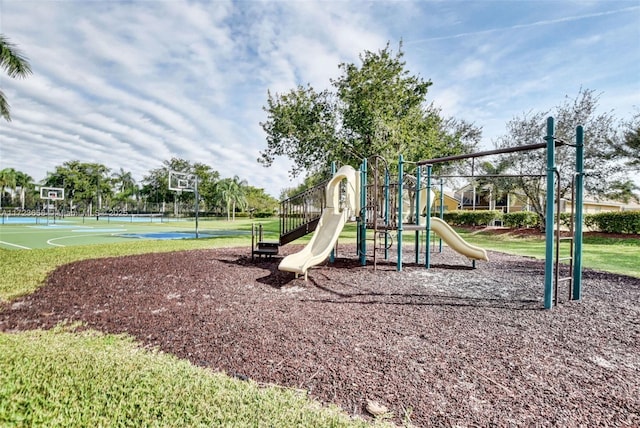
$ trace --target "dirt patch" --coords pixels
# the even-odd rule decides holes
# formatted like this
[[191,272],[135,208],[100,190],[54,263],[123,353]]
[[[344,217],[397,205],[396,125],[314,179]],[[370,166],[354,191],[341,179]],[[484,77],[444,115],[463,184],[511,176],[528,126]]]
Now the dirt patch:
[[477,270],[463,257],[448,250],[432,256],[432,270],[416,264],[409,248],[404,252],[407,263],[402,272],[396,272],[394,263],[381,263],[375,272],[373,266],[359,267],[353,246],[341,246],[336,262],[311,269],[308,282],[277,270],[278,259],[252,262],[247,248],[206,250],[81,261],[60,267],[48,277],[47,285],[31,295],[0,306],[0,330],[9,331],[51,327],[63,321],[82,321],[92,328],[106,332],[130,334],[147,346],[154,346],[197,364],[241,378],[306,390],[314,399],[339,405],[349,413],[366,416],[366,401],[375,401],[391,409],[398,422],[409,421],[417,426],[498,426],[521,425],[550,426],[639,426],[640,414],[640,279],[585,270],[583,301],[567,301],[568,290],[561,289],[561,304],[552,310],[543,310],[543,264],[536,260],[490,252],[491,263],[479,262]]

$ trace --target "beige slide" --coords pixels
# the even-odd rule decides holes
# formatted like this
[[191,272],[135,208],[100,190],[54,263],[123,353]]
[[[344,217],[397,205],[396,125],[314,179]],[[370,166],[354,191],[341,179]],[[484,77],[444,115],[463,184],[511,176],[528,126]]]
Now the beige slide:
[[[327,206],[323,211],[317,227],[309,243],[299,252],[287,256],[280,262],[278,270],[292,272],[298,275],[303,274],[307,279],[307,269],[323,262],[331,253],[345,224],[351,216],[356,214],[359,210],[358,190],[359,186],[359,177],[355,169],[350,166],[342,166],[327,185],[326,192]],[[343,194],[340,190],[342,181],[346,181],[346,187]]]
[[435,217],[431,217],[431,230],[442,238],[442,239],[450,248],[472,260],[483,260],[487,261],[489,260],[485,249],[470,244],[461,237],[458,233],[453,230],[450,225],[439,218]]

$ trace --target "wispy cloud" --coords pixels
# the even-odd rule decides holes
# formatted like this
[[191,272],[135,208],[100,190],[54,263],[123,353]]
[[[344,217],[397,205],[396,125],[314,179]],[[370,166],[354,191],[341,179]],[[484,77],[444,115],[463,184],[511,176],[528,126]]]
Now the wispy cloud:
[[573,16],[568,16],[551,19],[543,20],[527,23],[487,29],[467,32],[462,32],[454,34],[422,38],[408,41],[408,44],[415,44],[425,42],[440,41],[472,37],[483,35],[490,35],[494,33],[544,26],[559,24],[612,15],[626,13],[636,13],[640,10],[640,6],[632,6],[614,10],[591,13]]
[[[0,124],[0,168],[11,167],[27,172],[38,180],[63,162],[76,159],[131,171],[137,179],[173,156],[208,164],[224,176],[238,175],[276,195],[291,183],[287,175],[288,161],[280,158],[270,170],[258,165],[255,159],[267,143],[259,122],[265,120],[264,106],[268,90],[281,93],[307,82],[319,90],[330,87],[330,79],[339,76],[338,63],[357,62],[360,52],[382,49],[388,41],[395,47],[403,39],[409,71],[435,82],[429,96],[447,114],[470,120],[485,128],[485,145],[498,134],[508,119],[531,108],[549,108],[585,83],[606,94],[602,103],[626,113],[640,89],[640,50],[638,46],[640,6],[633,2],[581,4],[580,13],[568,13],[568,6],[549,11],[549,17],[541,20],[534,2],[516,2],[522,10],[517,19],[503,10],[504,2],[348,2],[284,1],[240,2],[143,1],[113,2],[0,0],[0,31],[16,42],[29,58],[35,74],[26,80],[14,80],[0,74],[0,85],[11,103],[13,122]],[[487,29],[486,16],[493,16],[505,24]],[[583,19],[590,23],[576,30],[572,24]],[[554,25],[553,37],[541,29]],[[532,15],[532,22],[521,22],[522,17]]]

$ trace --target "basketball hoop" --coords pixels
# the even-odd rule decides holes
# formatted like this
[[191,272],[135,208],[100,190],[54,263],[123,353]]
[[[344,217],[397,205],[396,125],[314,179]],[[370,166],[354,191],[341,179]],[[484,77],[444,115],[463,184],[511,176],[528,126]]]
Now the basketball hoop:
[[64,188],[46,187],[40,187],[40,199],[47,200],[57,201],[58,200],[64,200]]

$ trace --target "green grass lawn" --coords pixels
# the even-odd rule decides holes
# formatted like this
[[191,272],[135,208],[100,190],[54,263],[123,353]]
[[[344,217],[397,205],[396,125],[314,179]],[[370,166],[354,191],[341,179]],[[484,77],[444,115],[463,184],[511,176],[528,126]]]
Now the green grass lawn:
[[[151,349],[142,348],[129,337],[109,335],[90,331],[81,331],[72,326],[61,326],[51,331],[34,331],[0,334],[0,426],[220,426],[243,427],[265,426],[276,427],[356,427],[369,425],[360,420],[353,420],[335,407],[323,407],[309,399],[300,391],[277,387],[264,387],[251,382],[244,382],[194,366],[187,362]],[[246,246],[248,256],[250,252],[250,235],[244,235],[206,239],[166,240],[127,240],[115,243],[28,250],[0,249],[0,301],[7,301],[32,292],[41,286],[47,274],[60,265],[81,259],[228,246]],[[623,239],[585,238],[583,266],[640,277],[640,239]],[[539,239],[497,235],[460,231],[463,238],[476,245],[489,249],[542,258],[544,254],[544,242]],[[239,220],[235,222],[216,222],[216,228],[250,231],[252,220]],[[278,220],[262,220],[266,238],[276,240],[278,233]],[[355,242],[355,225],[347,225],[340,242]],[[407,232],[405,242],[409,245],[415,234]]]
[[[584,235],[583,244],[583,267],[631,276],[640,277],[640,239],[633,237],[627,239],[619,238],[593,237]],[[471,232],[467,230],[457,229],[458,233],[468,242],[486,249],[544,259],[545,255],[545,239],[518,237],[510,234],[500,235],[484,232]],[[560,253],[561,257],[569,255],[569,245],[566,241],[561,244]]]
[[50,331],[32,331],[0,335],[0,426],[94,427],[362,427],[370,425],[361,420],[353,420],[335,406],[323,407],[308,398],[304,392],[275,386],[263,386],[251,381],[242,381],[195,366],[188,362],[155,350],[143,349],[130,338],[122,335],[106,335],[93,331],[74,332],[71,328],[59,327]]

